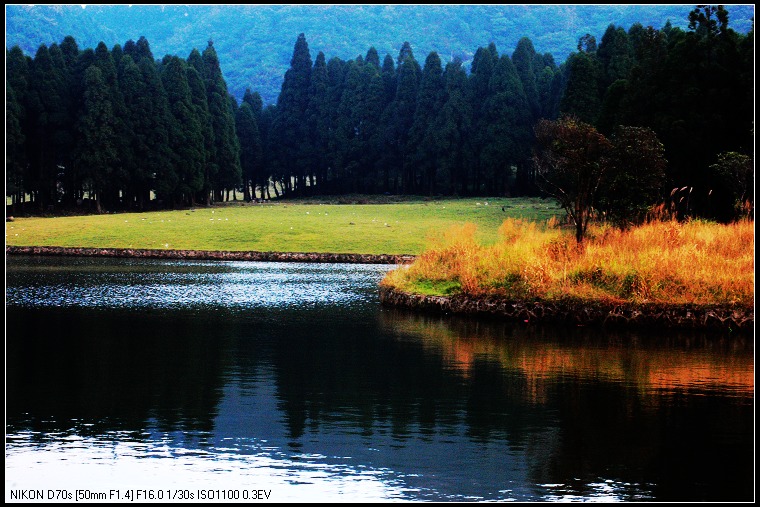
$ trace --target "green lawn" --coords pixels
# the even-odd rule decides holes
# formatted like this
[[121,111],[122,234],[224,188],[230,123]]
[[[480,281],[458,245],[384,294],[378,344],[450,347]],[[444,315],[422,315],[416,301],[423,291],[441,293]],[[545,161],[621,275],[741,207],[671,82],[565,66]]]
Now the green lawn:
[[163,249],[384,254],[419,254],[425,249],[431,236],[444,232],[457,223],[472,222],[478,226],[479,240],[487,244],[496,239],[498,226],[509,216],[544,221],[555,215],[564,215],[553,201],[529,198],[472,198],[429,200],[419,198],[401,202],[378,204],[329,204],[316,201],[282,201],[260,204],[238,202],[186,210],[154,212],[32,218],[18,218],[6,224],[6,245],[23,246],[93,247],[112,248]]

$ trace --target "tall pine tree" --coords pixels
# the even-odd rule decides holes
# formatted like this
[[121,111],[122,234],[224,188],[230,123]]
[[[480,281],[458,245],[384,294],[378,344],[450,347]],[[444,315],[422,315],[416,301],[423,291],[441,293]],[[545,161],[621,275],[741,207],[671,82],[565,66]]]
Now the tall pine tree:
[[112,188],[112,179],[117,167],[119,157],[116,126],[117,121],[115,117],[112,103],[113,97],[109,84],[107,83],[99,66],[91,65],[85,72],[83,110],[78,122],[79,138],[76,155],[77,162],[82,169],[85,185],[96,204],[96,210],[99,214],[104,210],[102,201],[107,189]]
[[472,191],[477,194],[483,191],[481,187],[483,171],[481,166],[483,158],[482,154],[487,142],[486,132],[488,128],[488,112],[487,105],[490,94],[489,84],[495,63],[495,59],[498,59],[498,55],[494,56],[496,52],[495,44],[490,44],[488,48],[479,47],[473,58],[468,84],[468,99],[472,105],[472,127],[471,144],[473,152],[473,163],[471,167],[471,175],[469,179]]
[[213,183],[216,200],[221,201],[225,190],[232,190],[240,186],[242,182],[242,173],[240,165],[240,146],[235,130],[234,114],[230,102],[226,83],[223,78],[217,54],[211,40],[202,54],[202,58],[205,65],[203,76],[205,80],[208,104],[214,136],[214,148],[212,158],[218,168],[217,180]]
[[171,119],[168,132],[169,145],[172,151],[172,163],[160,173],[157,179],[157,193],[170,202],[172,206],[183,204],[194,204],[194,196],[203,186],[203,163],[204,159],[202,130],[193,104],[187,77],[186,63],[177,56],[171,56],[162,68],[162,79],[167,95]]
[[203,187],[197,196],[200,201],[207,205],[211,204],[213,189],[213,184],[216,180],[219,168],[214,156],[215,151],[215,137],[211,115],[209,110],[208,97],[204,78],[205,66],[201,54],[197,49],[193,49],[188,58],[188,66],[187,73],[193,106],[200,124],[203,138],[203,162],[204,182]]
[[423,192],[433,196],[435,189],[437,162],[435,141],[436,131],[434,125],[434,120],[441,108],[444,96],[443,71],[439,55],[435,52],[431,52],[426,59],[422,73],[413,121],[409,133],[410,155],[407,163],[413,166],[414,170],[420,173],[414,179],[413,192]]
[[58,144],[53,141],[58,135],[59,129],[64,128],[65,112],[65,101],[62,95],[65,89],[65,82],[59,69],[55,65],[47,46],[41,45],[36,54],[31,67],[29,92],[27,100],[27,113],[29,117],[29,171],[25,180],[33,194],[39,211],[44,211],[50,206],[54,206],[56,199],[57,166],[59,161]]
[[494,67],[489,84],[489,92],[486,104],[487,111],[486,120],[485,143],[481,155],[483,174],[488,185],[485,190],[488,195],[510,195],[515,182],[517,165],[524,163],[529,155],[528,149],[531,140],[532,114],[529,101],[525,94],[520,77],[510,58],[503,54]]
[[26,162],[26,155],[24,149],[25,137],[21,127],[21,119],[22,109],[10,84],[6,80],[6,150],[5,155],[6,165],[6,196],[11,198],[11,204],[15,214],[24,188],[23,179]]
[[512,55],[512,62],[520,79],[530,109],[531,117],[531,124],[539,118],[541,113],[541,108],[539,100],[539,94],[534,65],[536,61],[536,52],[530,39],[526,37],[522,37],[518,42],[517,46]]
[[249,202],[255,194],[256,184],[259,179],[258,173],[260,161],[262,156],[261,151],[262,150],[260,137],[257,124],[253,110],[248,102],[244,101],[236,111],[236,130],[241,148],[240,153],[240,160],[242,172],[244,199]]
[[141,111],[140,116],[141,124],[144,131],[143,137],[146,147],[146,151],[141,158],[143,169],[140,174],[146,179],[137,182],[137,204],[140,209],[144,209],[150,201],[150,191],[157,188],[157,180],[171,164],[171,150],[169,144],[169,131],[172,119],[167,96],[154,59],[150,56],[143,56],[138,59],[138,64],[145,87],[145,95],[140,98],[139,103],[136,107]]
[[443,104],[435,119],[435,132],[436,156],[440,170],[438,176],[442,179],[441,184],[447,194],[462,194],[467,192],[467,173],[466,168],[471,160],[471,153],[469,140],[472,129],[472,103],[468,100],[467,75],[460,60],[456,59],[446,65],[443,78],[445,82],[445,92]]
[[313,66],[310,83],[309,102],[306,112],[306,121],[308,137],[307,141],[312,154],[310,172],[315,175],[317,187],[323,192],[326,183],[329,160],[328,152],[330,140],[331,117],[329,91],[330,83],[324,52],[319,52]]
[[304,142],[307,137],[306,126],[306,114],[309,104],[309,95],[312,63],[305,35],[301,32],[296,41],[290,66],[286,72],[277,103],[276,115],[272,127],[272,134],[275,140],[275,157],[286,192],[292,190],[291,176],[295,183],[295,190],[300,196],[304,193],[309,162],[308,144]]

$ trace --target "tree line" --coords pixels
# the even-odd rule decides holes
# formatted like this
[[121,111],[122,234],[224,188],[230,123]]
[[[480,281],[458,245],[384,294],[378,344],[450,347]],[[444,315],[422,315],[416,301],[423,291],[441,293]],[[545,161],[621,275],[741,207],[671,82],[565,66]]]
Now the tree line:
[[[145,38],[108,48],[103,44],[81,51],[71,35],[58,44],[40,47],[32,59],[15,46],[6,52],[6,192],[15,206],[26,201],[36,210],[68,208],[88,200],[99,210],[128,210],[208,204],[242,196],[247,200],[320,194],[371,193],[434,195],[542,195],[546,190],[535,151],[541,147],[536,131],[541,122],[572,118],[609,137],[621,126],[638,127],[621,135],[663,144],[666,163],[653,191],[642,192],[637,206],[689,196],[682,213],[730,220],[737,213],[737,203],[752,202],[754,87],[753,29],[746,37],[729,29],[726,9],[700,6],[691,13],[689,31],[667,25],[660,30],[635,24],[628,30],[610,24],[600,42],[586,34],[564,64],[557,66],[551,54],[536,52],[530,39],[522,37],[511,55],[499,53],[494,43],[478,48],[468,70],[456,57],[444,66],[438,53],[430,52],[421,66],[407,41],[396,56],[381,57],[374,48],[348,61],[318,53],[313,61],[304,33],[299,35],[276,104],[264,106],[259,94],[247,89],[240,103],[228,93],[211,40],[202,53],[194,49],[186,59],[168,55],[156,61]],[[614,186],[606,186],[606,204],[612,210]],[[634,163],[627,172],[628,181],[637,181]],[[633,151],[620,148],[619,157],[629,157]],[[604,207],[604,195],[590,205]]]
[[205,204],[222,199],[226,191],[241,183],[240,146],[230,99],[212,42],[202,53],[194,49],[186,59],[168,55],[156,61],[145,38],[109,50],[103,42],[94,49],[80,51],[73,36],[66,36],[60,45],[41,45],[33,58],[26,57],[16,45],[7,52],[6,105],[6,193],[16,205],[28,199],[35,210],[42,211],[81,206],[85,200],[91,201],[98,212]]
[[[611,136],[620,125],[652,129],[663,146],[667,167],[656,197],[679,217],[696,216],[726,221],[741,215],[753,215],[754,205],[754,25],[745,37],[729,28],[729,12],[722,6],[699,5],[690,12],[688,30],[672,27],[669,22],[660,30],[635,24],[627,31],[610,24],[598,45],[594,36],[586,35],[579,40],[577,52],[571,54],[565,64],[568,78],[562,99],[561,110],[573,114],[579,121],[593,125],[603,136]],[[628,179],[630,188],[641,188],[635,170]],[[624,186],[622,194],[599,195],[603,199],[627,199]]]

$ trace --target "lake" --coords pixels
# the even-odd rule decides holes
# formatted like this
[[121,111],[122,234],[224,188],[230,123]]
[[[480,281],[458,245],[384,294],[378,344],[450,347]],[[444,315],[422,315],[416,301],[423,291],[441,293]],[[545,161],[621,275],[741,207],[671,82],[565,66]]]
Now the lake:
[[679,331],[641,332],[514,323],[417,314],[380,306],[377,285],[391,265],[372,265],[144,260],[30,256],[6,256],[6,501],[42,496],[46,500],[334,502],[407,500],[418,501],[754,501],[754,349],[753,336]]

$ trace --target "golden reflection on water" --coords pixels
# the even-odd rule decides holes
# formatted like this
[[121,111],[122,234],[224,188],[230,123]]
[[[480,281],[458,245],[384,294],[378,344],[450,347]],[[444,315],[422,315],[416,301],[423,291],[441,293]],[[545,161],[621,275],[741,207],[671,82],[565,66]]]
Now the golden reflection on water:
[[527,385],[526,399],[534,404],[546,402],[547,388],[560,378],[593,379],[632,386],[651,403],[663,397],[688,390],[715,391],[739,397],[752,397],[754,392],[754,371],[753,344],[747,337],[678,332],[651,334],[588,328],[570,328],[523,326],[519,323],[484,322],[447,316],[418,315],[399,310],[383,310],[380,319],[381,325],[408,340],[418,341],[426,351],[439,354],[451,369],[467,380],[477,361],[495,362],[506,371],[517,371],[524,375]]

